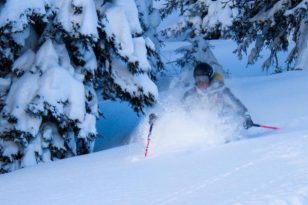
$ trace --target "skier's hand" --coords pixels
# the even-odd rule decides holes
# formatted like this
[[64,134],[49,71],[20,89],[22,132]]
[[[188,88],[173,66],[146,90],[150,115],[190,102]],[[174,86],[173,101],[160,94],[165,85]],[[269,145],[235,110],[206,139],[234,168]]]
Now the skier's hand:
[[152,113],[149,115],[149,124],[154,124],[155,122],[158,118],[158,116],[156,114]]
[[252,127],[254,123],[253,122],[250,116],[251,115],[245,114],[244,118],[243,127],[246,129],[248,129]]

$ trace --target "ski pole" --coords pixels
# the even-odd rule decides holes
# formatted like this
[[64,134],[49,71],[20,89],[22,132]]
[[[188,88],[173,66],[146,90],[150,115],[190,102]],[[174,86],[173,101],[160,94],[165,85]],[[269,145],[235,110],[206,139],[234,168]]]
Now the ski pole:
[[149,122],[150,126],[149,133],[147,139],[147,144],[145,150],[145,157],[147,157],[149,149],[151,138],[150,139],[153,128],[154,122],[157,118],[157,116],[155,114],[151,113],[149,117]]
[[145,150],[145,157],[147,157],[150,144],[151,139],[150,138],[152,131],[153,127],[153,123],[152,125],[151,123],[149,133],[147,139],[147,144]]
[[277,130],[281,128],[279,128],[267,125],[253,124],[252,126],[256,127],[260,127],[263,128]]

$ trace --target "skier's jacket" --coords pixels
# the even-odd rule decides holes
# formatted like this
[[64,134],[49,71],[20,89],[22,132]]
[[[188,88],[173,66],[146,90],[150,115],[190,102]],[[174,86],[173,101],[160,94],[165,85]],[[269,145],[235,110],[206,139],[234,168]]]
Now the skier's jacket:
[[201,103],[206,101],[208,106],[218,111],[220,115],[229,114],[234,114],[240,116],[244,118],[247,114],[247,108],[243,105],[239,99],[234,96],[230,89],[226,87],[224,83],[223,78],[219,73],[214,73],[210,83],[209,87],[202,91],[198,90],[196,87],[192,88],[185,93],[182,100],[186,104],[192,104]]

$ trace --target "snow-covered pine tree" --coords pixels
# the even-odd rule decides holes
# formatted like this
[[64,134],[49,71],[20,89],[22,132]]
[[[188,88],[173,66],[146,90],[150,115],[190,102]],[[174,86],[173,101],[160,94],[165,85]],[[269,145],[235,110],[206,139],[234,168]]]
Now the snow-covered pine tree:
[[248,63],[253,64],[258,58],[264,46],[270,50],[270,55],[265,61],[263,65],[264,68],[268,68],[274,64],[277,72],[282,71],[278,63],[277,53],[280,51],[286,51],[292,40],[295,44],[294,47],[289,54],[287,61],[288,65],[288,69],[302,69],[307,68],[308,62],[307,58],[308,54],[308,0],[274,0],[270,1],[258,0],[254,1],[236,0],[236,7],[240,10],[239,15],[235,20],[231,29],[233,33],[233,37],[236,41],[238,43],[237,54],[241,57],[243,53],[247,53],[250,45],[255,44],[249,54]]
[[157,95],[157,89],[151,78],[153,70],[149,62],[149,49],[154,50],[151,42],[143,37],[143,31],[139,21],[137,7],[134,0],[38,0],[21,1],[17,0],[7,0],[0,3],[0,91],[1,95],[0,102],[0,172],[6,172],[40,163],[91,152],[96,134],[96,118],[98,114],[97,91],[101,92],[105,98],[126,100],[130,102],[135,111],[141,111],[145,106],[153,104]]
[[208,40],[225,37],[229,26],[232,24],[232,20],[236,14],[237,10],[232,8],[230,2],[221,0],[214,1],[208,0],[197,0],[193,1],[189,0],[168,0],[165,5],[165,6],[161,11],[163,17],[166,17],[176,10],[180,12],[180,17],[178,23],[163,31],[164,35],[172,38],[176,37],[184,41],[188,41],[191,44],[177,50],[185,55],[182,58],[178,59],[177,63],[186,70],[193,67],[198,62],[206,62],[212,65],[218,72],[224,73],[223,69],[211,51],[211,46]]
[[151,62],[153,66],[157,68],[157,72],[158,71],[162,70],[164,66],[160,57],[159,52],[163,42],[159,38],[157,29],[160,24],[162,19],[161,18],[160,14],[159,9],[155,8],[153,4],[153,0],[146,0],[148,1],[140,0],[136,0],[137,7],[139,8],[139,13],[141,25],[144,32],[144,36],[146,36],[146,41],[148,41],[148,45],[149,45],[148,51],[152,58],[151,57]]
[[[277,53],[281,51],[286,51],[290,45],[294,46],[287,59],[288,69],[303,69],[307,67],[308,43],[308,0],[293,0],[295,1],[283,0],[265,1],[259,0],[255,1],[237,0],[233,1],[215,0],[194,0],[196,1],[184,0],[177,1],[173,0],[169,0],[162,12],[164,17],[176,9],[178,9],[182,18],[177,25],[167,30],[166,35],[179,35],[184,33],[192,42],[199,42],[192,39],[197,38],[206,39],[231,38],[237,42],[238,46],[235,51],[240,58],[250,51],[248,58],[248,64],[253,64],[258,58],[263,48],[267,48],[270,52],[270,54],[263,64],[264,69],[274,65],[278,73],[282,69],[278,63]],[[193,59],[192,53],[199,53],[189,48],[183,50],[187,59]],[[179,61],[180,64],[185,64],[186,62]],[[251,50],[250,49],[251,44],[254,44]],[[196,43],[195,46],[200,45]]]

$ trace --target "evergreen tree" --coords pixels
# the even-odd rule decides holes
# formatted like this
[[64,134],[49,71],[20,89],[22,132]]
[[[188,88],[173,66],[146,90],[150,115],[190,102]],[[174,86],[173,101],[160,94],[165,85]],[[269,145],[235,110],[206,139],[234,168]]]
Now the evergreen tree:
[[163,17],[167,16],[177,9],[180,13],[180,17],[178,23],[163,31],[164,35],[171,38],[175,37],[189,42],[190,45],[179,49],[178,52],[183,53],[183,57],[177,60],[177,63],[186,70],[194,67],[195,64],[199,62],[206,62],[212,65],[218,72],[224,73],[221,66],[213,54],[208,40],[213,39],[218,39],[224,37],[228,28],[232,23],[232,19],[235,12],[231,7],[230,3],[223,1],[185,0],[168,0],[165,5],[165,6],[161,11]]
[[286,51],[292,41],[296,44],[289,54],[287,61],[290,70],[293,62],[293,68],[298,69],[303,69],[307,66],[308,62],[307,58],[308,54],[308,0],[282,0],[264,1],[260,0],[252,1],[245,1],[237,0],[235,6],[240,10],[240,14],[235,18],[232,28],[231,26],[232,35],[238,44],[237,53],[241,57],[243,53],[247,53],[250,45],[254,43],[253,49],[250,52],[248,60],[248,64],[253,64],[258,58],[263,48],[266,47],[270,50],[270,55],[265,61],[263,65],[264,68],[268,68],[272,65],[276,66],[277,71],[281,71],[278,62],[277,53],[280,51]]
[[137,7],[139,8],[139,13],[141,25],[144,32],[144,36],[146,36],[146,41],[150,42],[148,44],[151,49],[148,49],[148,51],[152,57],[151,60],[152,65],[157,68],[157,71],[163,70],[164,66],[160,57],[158,54],[163,43],[161,39],[159,39],[157,29],[160,24],[162,19],[161,18],[160,13],[158,9],[154,8],[153,4],[153,0],[146,0],[148,1],[140,0],[136,0]]
[[0,4],[0,101],[0,172],[6,172],[35,164],[92,152],[96,134],[96,119],[98,115],[97,91],[106,99],[119,99],[128,101],[136,112],[142,112],[143,108],[154,103],[157,95],[157,89],[152,79],[154,71],[149,60],[153,54],[158,55],[150,39],[145,38],[139,19],[137,6],[134,0],[60,0],[6,0]]
[[[278,52],[288,50],[289,46],[295,44],[287,59],[288,69],[303,69],[307,66],[308,44],[308,4],[307,0],[282,0],[266,1],[258,0],[254,1],[240,0],[180,0],[181,1],[169,0],[166,5],[166,7],[162,10],[163,16],[170,14],[173,10],[178,9],[181,15],[181,19],[176,26],[169,28],[165,33],[170,36],[186,34],[186,39],[194,43],[191,45],[200,45],[200,39],[204,39],[208,40],[215,39],[232,39],[236,41],[238,46],[235,52],[240,58],[249,52],[248,60],[248,64],[253,64],[260,57],[260,53],[265,47],[269,50],[270,54],[263,64],[264,69],[274,65],[277,73],[282,69],[278,63]],[[193,59],[193,54],[198,53],[191,48],[184,49],[186,59]],[[180,61],[181,65],[187,62]],[[250,50],[252,44],[254,44],[252,49]],[[207,47],[204,44],[202,48]]]

